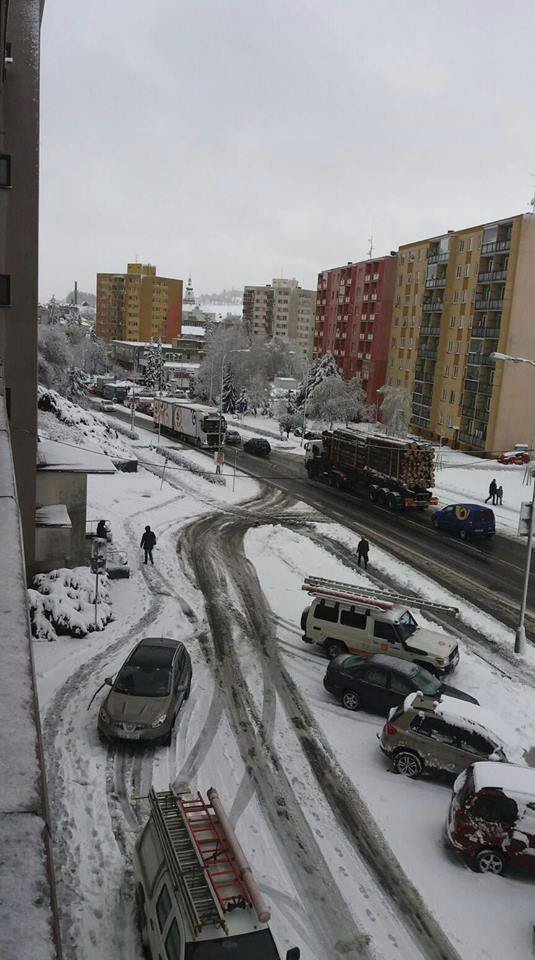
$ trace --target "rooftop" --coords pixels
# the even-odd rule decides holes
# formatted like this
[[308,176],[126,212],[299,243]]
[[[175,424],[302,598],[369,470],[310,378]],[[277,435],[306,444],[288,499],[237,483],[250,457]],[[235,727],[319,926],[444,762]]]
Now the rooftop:
[[38,471],[95,474],[113,474],[117,471],[110,458],[104,454],[82,448],[69,444],[41,438],[37,446],[37,467]]

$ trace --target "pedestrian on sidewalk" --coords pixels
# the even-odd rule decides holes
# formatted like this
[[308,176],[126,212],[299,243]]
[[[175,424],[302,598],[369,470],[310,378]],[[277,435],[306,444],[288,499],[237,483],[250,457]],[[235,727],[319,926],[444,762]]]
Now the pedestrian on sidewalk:
[[97,524],[96,533],[97,538],[107,539],[107,524],[105,520],[101,519]]
[[503,488],[501,485],[497,488],[496,495],[496,504],[501,505],[503,504]]
[[216,465],[215,474],[220,476],[225,457],[223,449],[219,449],[214,452],[214,461]]
[[153,554],[153,549],[156,544],[156,537],[150,526],[147,525],[141,539],[140,548],[144,549],[145,558],[144,562],[146,566],[149,558],[152,565],[154,565]]
[[484,503],[488,503],[492,498],[492,504],[495,505],[496,501],[496,495],[498,487],[497,488],[497,483],[496,479],[492,479],[492,480],[489,486],[489,494]]
[[369,543],[365,537],[362,537],[358,544],[357,549],[357,554],[358,566],[361,567],[361,559],[364,563],[364,568],[367,569],[369,556]]

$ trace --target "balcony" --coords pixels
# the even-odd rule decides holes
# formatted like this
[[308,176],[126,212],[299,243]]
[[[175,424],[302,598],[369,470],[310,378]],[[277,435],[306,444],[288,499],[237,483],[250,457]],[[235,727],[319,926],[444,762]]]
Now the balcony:
[[483,311],[501,311],[503,307],[503,299],[487,299],[483,300],[475,300],[475,309]]
[[412,404],[420,407],[424,406],[426,407],[430,407],[432,402],[432,394],[426,394],[419,392],[414,391],[412,395]]
[[511,242],[509,237],[509,239],[487,243],[482,244],[481,251],[481,255],[483,255],[501,252],[505,252],[509,251]]
[[479,366],[483,365],[486,366],[494,366],[495,361],[488,356],[481,353],[474,353],[470,352],[468,355],[468,364]]
[[499,339],[500,333],[500,329],[491,327],[473,327],[471,331],[471,338],[480,338]]
[[419,426],[425,429],[429,428],[430,424],[430,417],[423,417],[419,415],[411,417],[411,423],[416,426]]
[[424,303],[422,309],[424,313],[442,312],[443,308],[443,301],[439,300],[434,301],[428,301]]
[[436,253],[434,252],[428,255],[427,260],[428,264],[439,263],[447,263],[449,258],[449,251],[446,252]]
[[422,326],[419,331],[421,336],[435,336],[440,337],[440,327],[428,326]]
[[435,350],[425,348],[418,351],[418,356],[424,358],[429,359],[436,360],[437,356],[437,351]]
[[458,440],[471,446],[477,448],[482,449],[485,444],[485,439],[474,434],[464,431],[460,431],[458,435]]
[[486,272],[478,274],[478,279],[477,277],[479,283],[497,282],[505,282],[507,277],[507,270],[496,270],[494,271]]
[[416,371],[414,378],[415,382],[426,382],[433,383],[435,379],[434,371],[433,373],[421,371]]
[[438,278],[427,278],[425,284],[426,288],[444,288],[446,285],[446,277],[440,277]]

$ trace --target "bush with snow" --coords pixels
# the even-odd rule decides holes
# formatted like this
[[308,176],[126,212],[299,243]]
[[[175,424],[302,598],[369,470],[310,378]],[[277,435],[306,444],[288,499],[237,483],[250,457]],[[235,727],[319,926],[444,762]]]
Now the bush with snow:
[[59,636],[84,637],[90,632],[103,629],[113,618],[111,600],[108,587],[108,577],[106,573],[99,574],[99,589],[97,613],[97,621],[95,625],[95,576],[88,567],[76,567],[72,569],[61,568],[33,577],[33,587],[28,590],[32,631],[34,637],[51,641],[57,640]]
[[39,427],[42,434],[53,440],[61,442],[72,442],[79,446],[84,446],[88,449],[100,452],[110,457],[114,462],[135,460],[131,450],[119,440],[119,434],[115,428],[111,427],[103,415],[86,410],[68,400],[55,391],[39,385],[38,390]]

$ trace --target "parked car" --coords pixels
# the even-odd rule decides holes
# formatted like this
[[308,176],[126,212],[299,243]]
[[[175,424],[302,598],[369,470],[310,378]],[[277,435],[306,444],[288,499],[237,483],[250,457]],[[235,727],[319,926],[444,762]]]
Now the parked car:
[[263,457],[268,457],[271,451],[271,447],[267,439],[257,437],[253,437],[245,442],[243,445],[243,450],[248,453]]
[[471,703],[445,696],[438,699],[417,693],[409,695],[402,705],[392,711],[380,737],[380,749],[390,758],[396,772],[415,779],[424,772],[458,774],[477,760],[507,761],[502,739],[493,732],[494,717],[484,709]]
[[472,536],[478,536],[489,537],[495,534],[495,519],[493,511],[487,507],[476,504],[464,503],[449,505],[439,510],[434,511],[432,515],[432,523],[435,529],[441,529],[458,535],[461,539],[465,540]]
[[185,647],[180,641],[166,638],[145,638],[139,642],[130,654],[114,679],[107,677],[105,681],[111,688],[99,711],[98,730],[101,738],[134,741],[159,741],[167,745],[171,742],[172,730],[178,713],[183,703],[189,696],[192,676],[191,659]]
[[304,642],[321,644],[330,660],[344,653],[353,653],[364,656],[382,653],[415,663],[437,674],[445,674],[453,670],[459,662],[458,641],[452,637],[420,627],[411,612],[401,605],[385,610],[381,604],[374,606],[364,597],[361,604],[321,597],[315,598],[303,612],[301,619],[302,638]]
[[530,459],[530,455],[526,452],[518,451],[511,451],[502,454],[498,459],[498,462],[502,464],[511,464],[520,465],[529,463]]
[[233,446],[239,446],[242,442],[242,438],[240,433],[236,430],[227,428],[225,435],[225,444]]
[[498,764],[483,762],[476,762],[461,773],[455,781],[446,824],[446,839],[454,849],[470,858],[477,870],[482,873],[500,875],[508,865],[535,872],[535,769],[506,763]]
[[378,654],[366,658],[351,654],[345,654],[337,657],[329,663],[323,682],[325,689],[335,696],[346,709],[355,711],[362,708],[387,716],[391,709],[400,706],[409,694],[419,692],[429,696],[438,698],[444,694],[478,704],[476,699],[452,686],[444,683],[427,670],[414,663],[386,655]]

